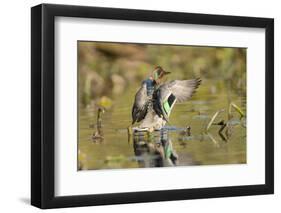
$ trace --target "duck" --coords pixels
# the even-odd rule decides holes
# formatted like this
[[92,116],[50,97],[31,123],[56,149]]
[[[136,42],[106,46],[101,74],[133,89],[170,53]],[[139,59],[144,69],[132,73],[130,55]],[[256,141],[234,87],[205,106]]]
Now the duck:
[[180,103],[189,100],[195,92],[201,83],[201,79],[199,78],[192,79],[186,80],[174,80],[165,82],[163,80],[165,76],[172,72],[165,71],[161,66],[156,66],[149,77],[142,81],[140,88],[136,92],[132,109],[132,126],[136,123],[141,123],[135,129],[139,130],[148,131],[160,130],[164,127],[166,123],[169,123],[169,117],[173,108],[176,103]]

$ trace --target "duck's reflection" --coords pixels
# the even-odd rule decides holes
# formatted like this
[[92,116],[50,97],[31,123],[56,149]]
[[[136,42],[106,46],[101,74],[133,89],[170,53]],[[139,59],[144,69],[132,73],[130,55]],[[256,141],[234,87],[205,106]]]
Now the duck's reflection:
[[178,164],[178,156],[173,148],[171,138],[170,140],[168,130],[162,129],[163,130],[151,132],[135,130],[133,132],[133,146],[135,155],[140,167],[157,167],[174,166]]

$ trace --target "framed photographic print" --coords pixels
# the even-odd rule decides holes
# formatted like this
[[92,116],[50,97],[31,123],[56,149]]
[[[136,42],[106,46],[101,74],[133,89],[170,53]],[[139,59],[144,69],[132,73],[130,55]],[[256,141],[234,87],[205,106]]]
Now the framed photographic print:
[[52,208],[144,202],[266,194],[271,194],[274,190],[274,154],[273,150],[274,134],[274,20],[269,18],[244,17],[170,12],[43,4],[31,8],[32,93],[31,188],[31,204],[41,208]]

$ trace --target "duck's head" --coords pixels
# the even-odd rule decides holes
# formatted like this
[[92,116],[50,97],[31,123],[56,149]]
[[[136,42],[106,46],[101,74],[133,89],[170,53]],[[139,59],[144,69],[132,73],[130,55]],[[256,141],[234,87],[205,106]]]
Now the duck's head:
[[160,66],[156,66],[152,73],[151,79],[155,81],[157,83],[155,84],[160,84],[162,79],[163,79],[164,76],[169,74],[171,73],[166,71]]

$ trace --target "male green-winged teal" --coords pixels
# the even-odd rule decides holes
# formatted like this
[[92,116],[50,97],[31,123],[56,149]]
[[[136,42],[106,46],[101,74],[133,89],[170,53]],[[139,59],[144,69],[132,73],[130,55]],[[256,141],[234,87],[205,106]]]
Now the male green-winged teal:
[[159,66],[157,66],[150,77],[143,81],[140,88],[136,93],[134,102],[132,110],[132,125],[136,122],[141,122],[139,126],[139,130],[160,130],[168,121],[169,116],[173,107],[176,102],[181,102],[186,101],[191,98],[196,89],[200,85],[201,81],[199,78],[188,80],[175,80],[167,82],[161,83],[164,76],[170,73],[166,71]]

